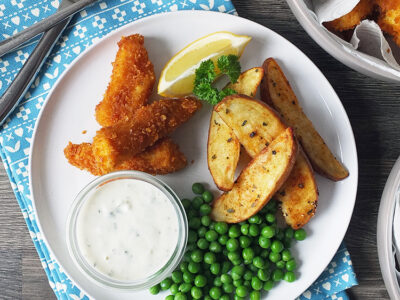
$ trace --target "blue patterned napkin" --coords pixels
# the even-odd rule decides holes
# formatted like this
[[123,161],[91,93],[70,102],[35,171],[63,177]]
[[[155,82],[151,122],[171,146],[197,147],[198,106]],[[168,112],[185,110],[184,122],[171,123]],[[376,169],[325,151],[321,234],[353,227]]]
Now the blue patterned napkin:
[[[65,31],[20,105],[0,130],[0,155],[10,179],[11,185],[18,201],[43,267],[49,279],[50,285],[58,299],[88,299],[69,279],[49,252],[38,229],[32,207],[28,178],[28,158],[31,138],[38,114],[48,94],[58,77],[79,54],[96,40],[121,26],[143,17],[162,12],[181,10],[210,10],[236,14],[235,10],[230,0],[111,0],[98,2],[77,14]],[[343,244],[332,261],[320,277],[299,299],[349,299],[344,291],[357,283],[349,255]],[[55,12],[59,5],[59,0],[0,0],[0,39],[5,38],[25,28]],[[37,38],[0,59],[0,93],[3,93],[25,61],[37,42]]]

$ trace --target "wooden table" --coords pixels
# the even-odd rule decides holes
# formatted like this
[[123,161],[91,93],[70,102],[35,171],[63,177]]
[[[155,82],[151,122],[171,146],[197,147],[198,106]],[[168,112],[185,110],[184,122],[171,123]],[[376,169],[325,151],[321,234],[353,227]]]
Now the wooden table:
[[[381,275],[378,260],[376,244],[376,226],[380,197],[387,177],[393,164],[399,155],[400,141],[400,87],[364,76],[350,69],[334,59],[317,45],[305,32],[294,17],[284,0],[233,0],[239,15],[264,25],[286,38],[302,50],[323,72],[338,94],[349,116],[354,132],[357,144],[359,159],[359,182],[357,200],[352,220],[345,239],[350,252],[360,285],[351,289],[349,293],[352,299],[368,300],[389,299]],[[55,297],[50,288],[11,188],[4,168],[0,166],[0,283],[1,299],[54,299]]]

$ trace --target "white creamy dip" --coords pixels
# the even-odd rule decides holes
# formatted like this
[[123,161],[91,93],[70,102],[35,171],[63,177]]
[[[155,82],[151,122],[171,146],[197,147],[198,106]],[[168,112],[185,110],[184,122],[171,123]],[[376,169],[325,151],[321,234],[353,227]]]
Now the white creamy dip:
[[86,200],[82,207],[77,219],[76,228],[77,241],[79,249],[88,263],[101,273],[111,278],[123,281],[132,281],[146,278],[161,269],[171,257],[177,245],[178,239],[178,219],[177,214],[172,204],[165,194],[153,185],[143,181],[134,179],[120,179],[108,182],[96,189]]

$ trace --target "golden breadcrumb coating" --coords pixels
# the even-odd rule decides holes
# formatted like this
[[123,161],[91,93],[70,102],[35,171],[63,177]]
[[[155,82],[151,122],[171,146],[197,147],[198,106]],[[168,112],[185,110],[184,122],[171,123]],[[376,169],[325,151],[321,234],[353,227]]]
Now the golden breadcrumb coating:
[[64,149],[64,153],[70,164],[82,170],[86,170],[96,176],[107,174],[107,173],[119,170],[135,170],[157,175],[172,173],[185,167],[187,163],[185,156],[179,151],[179,146],[174,143],[170,138],[166,138],[159,141],[151,147],[140,153],[134,156],[128,155],[117,165],[113,169],[105,170],[101,170],[97,165],[96,160],[93,154],[92,144],[88,143],[76,144],[69,143],[67,147]]
[[324,22],[324,26],[330,30],[335,31],[341,32],[347,30],[355,28],[360,22],[368,16],[371,15],[374,10],[374,0],[360,0],[360,2],[356,5],[352,11],[345,15],[339,18],[329,22]]
[[110,126],[121,121],[128,121],[136,110],[146,104],[147,100],[151,93],[155,82],[155,76],[153,64],[149,60],[147,52],[144,46],[144,37],[139,34],[134,34],[121,39],[118,43],[119,48],[114,63],[110,82],[104,95],[103,99],[96,107],[96,120],[102,126]]
[[392,36],[396,44],[400,46],[400,0],[377,0],[376,2],[379,8],[380,12],[378,19],[378,23],[382,30]]
[[149,105],[139,108],[129,122],[123,122],[109,127],[105,127],[96,132],[93,142],[93,153],[96,159],[98,165],[101,170],[107,170],[114,169],[116,165],[122,162],[126,155],[136,155],[155,143],[158,140],[170,134],[180,125],[190,119],[193,115],[201,106],[201,102],[192,96],[179,99],[165,99],[157,101]]

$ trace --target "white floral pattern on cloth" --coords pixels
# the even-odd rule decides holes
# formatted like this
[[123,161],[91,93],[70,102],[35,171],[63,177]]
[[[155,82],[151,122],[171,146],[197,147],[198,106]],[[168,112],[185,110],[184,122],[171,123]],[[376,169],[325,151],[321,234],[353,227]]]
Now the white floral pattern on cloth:
[[[233,14],[237,14],[230,0],[109,0],[98,2],[77,14],[72,20],[57,43],[34,82],[29,89],[23,100],[11,116],[0,129],[0,154],[17,200],[27,224],[31,237],[39,255],[40,260],[49,280],[49,283],[58,299],[89,299],[74,284],[67,276],[52,256],[42,238],[36,222],[36,217],[33,211],[28,179],[28,158],[31,139],[37,116],[50,90],[57,79],[73,60],[84,50],[94,42],[115,29],[140,18],[162,12],[181,10],[211,10]],[[0,0],[0,39],[6,38],[10,36],[55,12],[59,5],[60,0]],[[344,245],[342,245],[332,262],[320,277],[299,299],[348,299],[346,293],[342,292],[347,288],[357,284],[349,255]],[[2,94],[13,79],[37,43],[37,38],[12,52],[0,58],[0,93]]]

